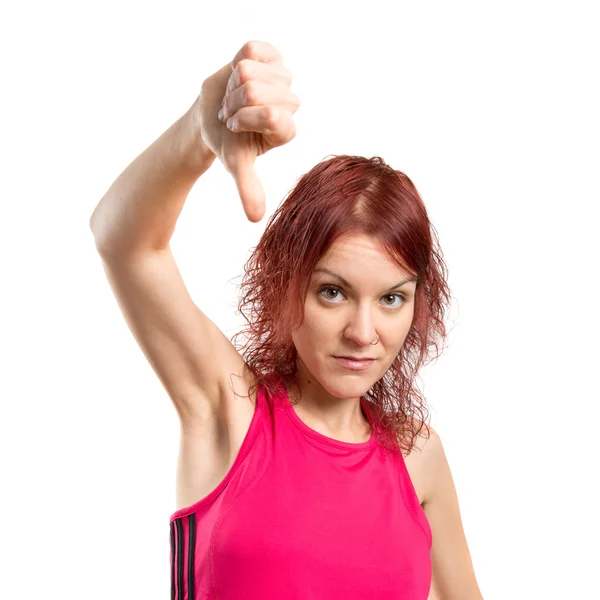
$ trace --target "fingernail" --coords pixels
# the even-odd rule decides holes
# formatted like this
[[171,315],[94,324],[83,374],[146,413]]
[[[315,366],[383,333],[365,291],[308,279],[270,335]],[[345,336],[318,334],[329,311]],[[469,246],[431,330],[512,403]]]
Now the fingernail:
[[219,120],[223,120],[224,111],[222,107],[218,113],[218,118]]

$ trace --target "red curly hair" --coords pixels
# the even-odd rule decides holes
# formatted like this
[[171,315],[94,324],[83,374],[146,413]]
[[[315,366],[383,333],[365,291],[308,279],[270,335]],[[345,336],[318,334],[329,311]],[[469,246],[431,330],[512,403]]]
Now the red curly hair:
[[[302,322],[305,302],[313,269],[335,240],[359,232],[377,238],[393,260],[417,279],[412,325],[401,349],[383,377],[372,385],[364,397],[369,403],[379,444],[392,452],[411,451],[420,432],[425,426],[429,436],[429,414],[422,395],[414,384],[419,369],[441,354],[438,344],[446,339],[444,316],[450,302],[450,292],[446,281],[447,271],[439,246],[435,229],[429,220],[425,206],[416,188],[407,175],[388,166],[382,158],[341,155],[325,159],[303,175],[269,220],[261,238],[245,266],[238,309],[249,324],[233,336],[232,340],[256,379],[249,395],[261,384],[269,398],[278,392],[282,381],[287,387],[298,384],[295,374],[297,352],[290,333]],[[237,336],[244,336],[247,341],[238,347]]]

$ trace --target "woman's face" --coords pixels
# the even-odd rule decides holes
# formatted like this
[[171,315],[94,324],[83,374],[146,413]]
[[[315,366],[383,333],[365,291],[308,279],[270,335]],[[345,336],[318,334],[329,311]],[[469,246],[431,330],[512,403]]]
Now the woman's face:
[[[313,273],[304,308],[304,322],[291,334],[298,354],[297,366],[299,379],[310,380],[325,392],[339,398],[359,398],[385,374],[401,348],[412,324],[416,281],[410,281],[399,286],[396,285],[414,277],[392,262],[376,239],[364,234],[356,234],[351,237],[338,240],[318,263]],[[369,367],[359,371],[349,370],[338,363],[333,356],[352,356],[376,359]],[[331,273],[336,273],[347,281],[344,282]],[[378,337],[379,343],[371,345]],[[328,269],[331,274],[320,269]]]

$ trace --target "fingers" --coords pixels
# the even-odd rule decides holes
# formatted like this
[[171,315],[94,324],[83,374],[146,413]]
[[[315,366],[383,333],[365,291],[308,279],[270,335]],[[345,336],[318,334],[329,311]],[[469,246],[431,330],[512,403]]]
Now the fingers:
[[226,94],[230,93],[245,83],[251,80],[259,80],[271,85],[290,88],[292,80],[292,73],[282,64],[265,64],[256,60],[246,59],[241,59],[233,70],[229,78],[226,89]]
[[282,64],[283,60],[281,55],[274,46],[266,42],[256,40],[252,40],[245,43],[235,56],[231,64],[232,68],[234,70],[238,63],[245,58],[265,63],[278,64]]
[[233,117],[228,120],[227,125],[230,130],[234,132],[251,131],[262,133],[266,141],[270,146],[274,147],[283,145],[295,137],[296,133],[296,129],[291,115],[288,111],[277,106],[270,105],[241,108]]
[[247,107],[267,105],[278,106],[286,110],[292,115],[296,112],[300,104],[299,98],[290,90],[286,88],[276,87],[257,80],[252,80],[245,83],[224,98],[222,110],[220,119],[224,122],[229,118],[233,116],[242,108]]

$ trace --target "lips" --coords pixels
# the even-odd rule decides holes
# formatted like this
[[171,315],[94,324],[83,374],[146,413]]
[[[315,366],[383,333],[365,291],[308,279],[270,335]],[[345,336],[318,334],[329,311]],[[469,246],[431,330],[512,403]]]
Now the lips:
[[364,371],[370,368],[373,363],[375,359],[362,359],[358,360],[341,357],[334,356],[333,358],[335,359],[337,364],[343,368],[355,371]]

